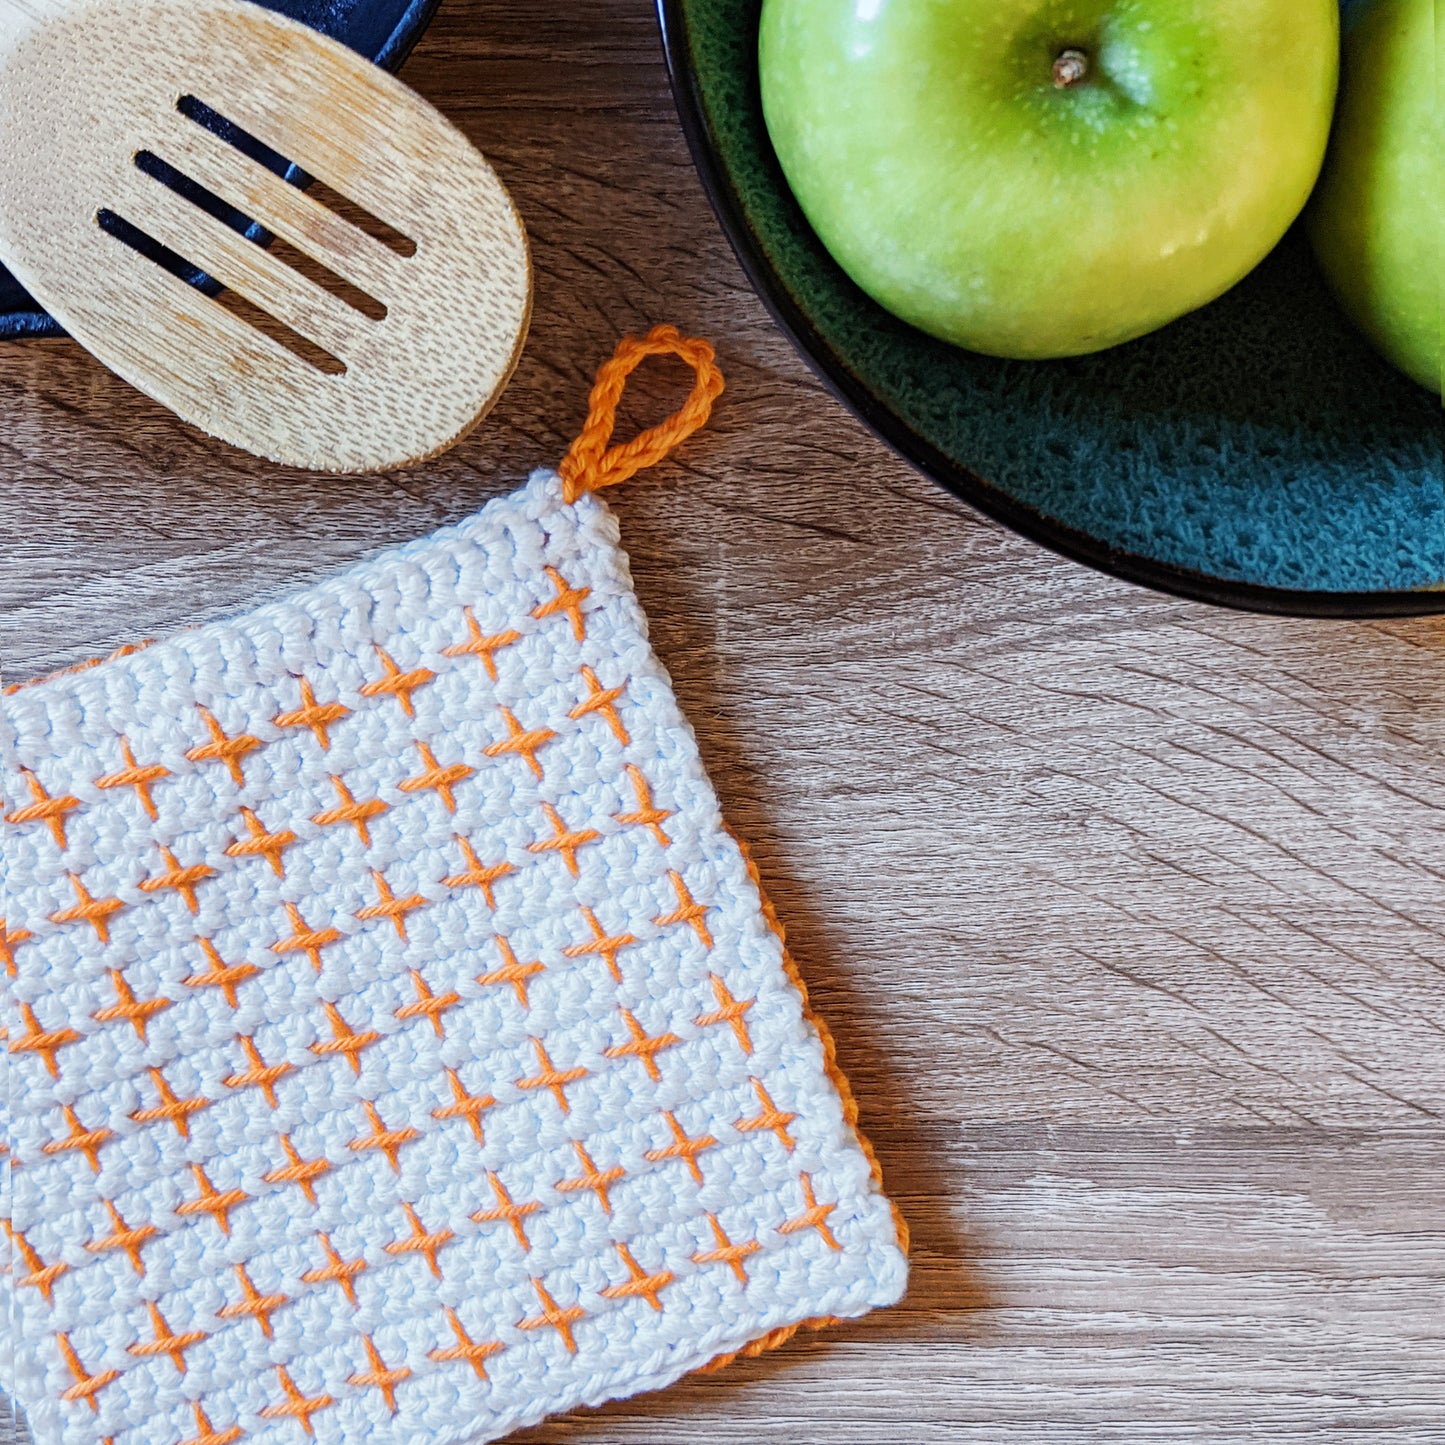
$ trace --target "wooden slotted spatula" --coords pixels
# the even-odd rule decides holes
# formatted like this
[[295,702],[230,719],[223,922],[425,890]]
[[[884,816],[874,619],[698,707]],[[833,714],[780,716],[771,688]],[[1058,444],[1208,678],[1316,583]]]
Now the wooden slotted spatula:
[[[416,462],[449,446],[476,424],[505,384],[519,356],[530,313],[531,279],[525,231],[507,193],[487,162],[443,116],[404,85],[335,41],[245,0],[0,0],[0,257],[78,342],[132,384],[216,437],[280,462],[326,471],[368,471]],[[306,192],[281,177],[288,160],[319,182]],[[217,295],[193,284],[199,272],[225,287]]]

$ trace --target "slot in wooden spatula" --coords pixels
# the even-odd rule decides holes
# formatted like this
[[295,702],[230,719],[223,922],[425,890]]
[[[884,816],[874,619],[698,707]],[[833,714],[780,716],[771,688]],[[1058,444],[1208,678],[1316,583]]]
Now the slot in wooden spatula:
[[[507,193],[489,165],[453,125],[406,86],[335,41],[244,0],[0,0],[0,257],[73,337],[126,380],[216,437],[277,461],[327,471],[367,471],[416,462],[449,446],[475,425],[504,385],[519,355],[530,312],[531,278],[525,231]],[[318,182],[305,191],[280,176],[289,160]]]

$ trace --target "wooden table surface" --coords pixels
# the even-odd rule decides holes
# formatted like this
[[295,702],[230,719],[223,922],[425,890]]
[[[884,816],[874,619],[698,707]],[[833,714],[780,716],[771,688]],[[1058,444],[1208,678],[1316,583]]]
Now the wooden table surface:
[[[552,7],[446,0],[405,74],[479,142],[514,192],[536,247],[537,315],[521,370],[485,427],[453,453],[408,474],[326,480],[253,462],[200,438],[61,341],[1,346],[0,651],[11,680],[272,596],[373,549],[461,517],[561,452],[580,421],[590,374],[621,334],[664,319],[715,339],[730,385],[712,424],[679,459],[617,499],[641,597],[734,826],[752,842],[914,1237],[912,1287],[902,1306],[665,1392],[551,1422],[518,1438],[537,1445],[699,1441],[745,1444],[1445,1441],[1445,623],[1311,623],[1230,614],[1145,593],[1049,555],[970,512],[893,456],[821,390],[750,292],[710,213],[678,131],[647,0],[570,0]],[[641,378],[632,419],[652,420],[674,399],[681,372]]]

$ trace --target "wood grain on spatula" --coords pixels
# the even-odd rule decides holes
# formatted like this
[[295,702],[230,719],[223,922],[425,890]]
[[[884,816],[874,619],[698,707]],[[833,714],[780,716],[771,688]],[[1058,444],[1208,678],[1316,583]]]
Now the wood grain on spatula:
[[[525,231],[504,187],[474,146],[426,101],[339,43],[243,0],[0,0],[0,256],[75,339],[128,381],[213,435],[275,461],[327,471],[366,471],[415,463],[453,444],[484,416],[517,362],[530,313],[531,276]],[[297,165],[317,183],[304,191],[255,157]]]

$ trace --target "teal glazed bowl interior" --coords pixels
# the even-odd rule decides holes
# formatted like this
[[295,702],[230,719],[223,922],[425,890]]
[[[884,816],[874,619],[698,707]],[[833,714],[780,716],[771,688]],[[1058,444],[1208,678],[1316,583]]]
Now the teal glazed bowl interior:
[[778,322],[839,397],[910,461],[967,502],[1048,547],[1125,579],[1206,602],[1261,611],[1334,617],[1445,613],[1445,417],[1440,400],[1396,372],[1359,337],[1335,305],[1297,227],[1250,277],[1218,301],[1146,338],[1095,356],[1060,362],[1004,362],[948,346],[893,318],[857,288],[827,254],[792,198],[768,139],[759,97],[755,51],[761,0],[657,0],[677,107],[700,175],[739,260]]

